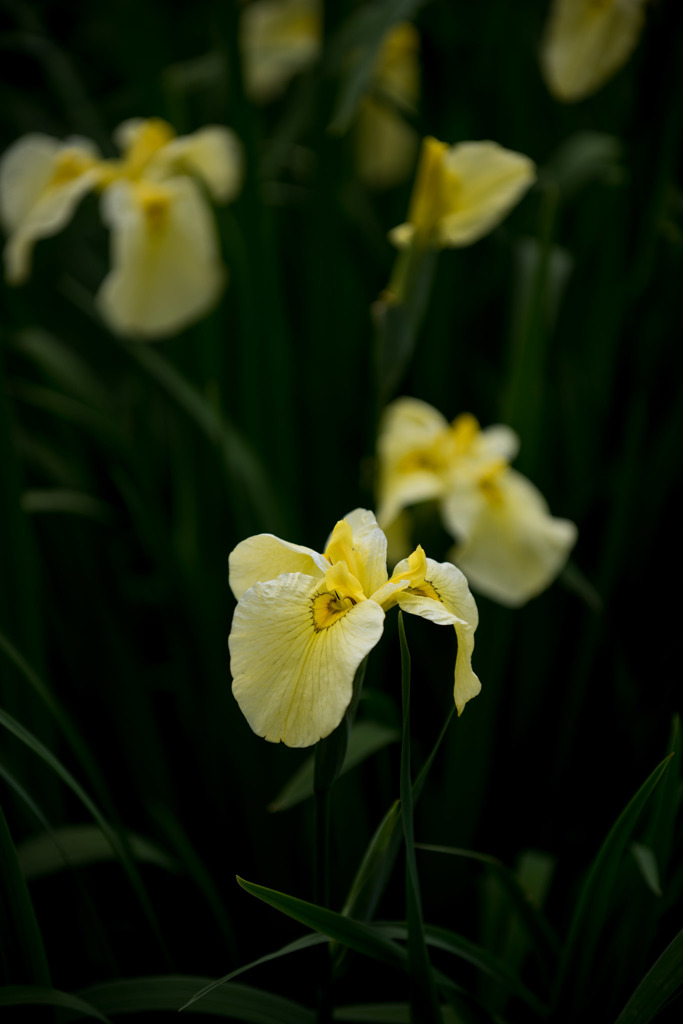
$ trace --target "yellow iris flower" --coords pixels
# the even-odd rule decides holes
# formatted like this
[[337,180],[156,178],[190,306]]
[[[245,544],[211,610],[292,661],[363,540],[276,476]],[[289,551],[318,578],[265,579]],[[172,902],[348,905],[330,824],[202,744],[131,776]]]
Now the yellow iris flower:
[[557,99],[567,102],[578,101],[595,92],[625,64],[636,45],[644,23],[644,9],[646,0],[553,0],[541,45],[541,66],[548,88]]
[[240,41],[246,94],[256,102],[267,102],[282,92],[291,78],[315,62],[319,55],[322,41],[322,13],[320,0],[257,0],[245,7],[240,24]]
[[403,509],[426,500],[437,500],[445,527],[458,542],[448,555],[464,572],[469,582],[480,592],[508,606],[519,606],[546,588],[562,568],[578,535],[574,523],[551,516],[544,498],[532,483],[509,465],[519,447],[518,437],[510,428],[500,425],[481,430],[473,415],[461,415],[450,424],[434,407],[413,398],[400,398],[387,407],[381,426],[378,444],[378,520],[384,530],[392,531]]
[[94,145],[85,139],[69,139],[63,142],[36,133],[21,138],[5,153],[0,164],[0,216],[9,235],[5,253],[6,278],[13,284],[23,283],[29,275],[34,241],[57,233],[71,218],[81,197],[94,189],[102,194],[102,215],[111,232],[112,269],[103,282],[96,300],[104,319],[117,332],[151,338],[178,331],[208,311],[217,299],[226,276],[222,266],[214,221],[200,184],[217,203],[233,198],[240,186],[242,173],[241,149],[235,135],[225,127],[213,126],[180,138],[166,122],[155,118],[129,120],[119,127],[114,137],[123,154],[119,160],[102,160]]
[[234,696],[253,731],[268,740],[294,747],[310,746],[331,733],[340,724],[351,701],[355,671],[382,636],[385,613],[392,605],[440,624],[455,626],[458,644],[453,695],[459,714],[480,689],[480,682],[470,666],[478,617],[476,605],[463,574],[453,565],[429,560],[420,546],[397,566],[389,579],[386,564],[387,541],[372,512],[358,508],[337,523],[323,553],[264,534],[245,539],[230,554],[230,585],[238,601],[229,640]]
[[359,177],[371,188],[383,188],[392,186],[407,178],[412,168],[418,146],[418,134],[402,114],[415,114],[420,90],[419,34],[410,22],[400,22],[389,31],[381,44],[372,74],[370,92],[360,100],[355,131],[356,166]]
[[390,240],[400,249],[414,243],[423,248],[459,247],[472,244],[495,227],[519,200],[535,179],[535,165],[528,157],[505,149],[491,141],[461,143],[452,147],[432,137],[426,137],[423,142],[406,221],[390,232]]

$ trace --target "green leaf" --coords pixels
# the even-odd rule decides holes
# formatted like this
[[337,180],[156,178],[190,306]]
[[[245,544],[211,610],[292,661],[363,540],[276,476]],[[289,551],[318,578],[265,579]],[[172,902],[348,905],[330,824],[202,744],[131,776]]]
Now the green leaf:
[[[79,995],[110,1016],[121,1014],[161,1011],[177,1011],[198,989],[209,983],[210,979],[203,977],[171,975],[127,979],[96,985],[82,991]],[[251,987],[235,984],[228,984],[208,995],[200,1004],[193,1008],[193,1012],[231,1018],[251,1024],[314,1024],[314,1014],[308,1008],[289,1000]]]
[[80,997],[46,987],[17,985],[0,986],[0,1006],[39,1005],[47,1005],[77,1012],[81,1015],[97,1019],[106,1023],[108,1019],[101,1011]]
[[7,922],[9,933],[13,938],[12,945],[17,955],[23,977],[44,986],[50,984],[50,973],[41,935],[28,889],[21,873],[14,845],[1,807],[0,809],[0,911]]
[[111,410],[111,396],[99,378],[71,347],[43,329],[34,327],[15,333],[11,339],[13,347],[31,360],[73,397],[98,409],[106,411]]
[[621,859],[632,832],[649,798],[673,755],[668,755],[653,771],[624,809],[609,833],[592,864],[583,886],[571,921],[558,972],[555,991],[555,1003],[559,1006],[570,988],[576,1005],[580,1005],[610,901]]
[[663,952],[641,981],[617,1019],[616,1024],[646,1024],[653,1019],[666,1002],[672,998],[683,984],[683,930],[681,930]]
[[442,1020],[425,939],[420,890],[415,851],[413,820],[413,797],[411,775],[410,713],[411,660],[405,632],[403,613],[399,611],[398,622],[401,656],[403,727],[401,751],[400,790],[401,816],[406,853],[406,896],[408,927],[407,935],[411,980],[411,1001],[413,1020],[421,1022],[439,1024]]
[[402,839],[400,801],[394,801],[371,839],[347,896],[342,912],[346,916],[368,921],[373,915],[387,881]]
[[21,500],[21,506],[24,511],[31,514],[58,513],[64,513],[77,515],[107,524],[112,523],[116,517],[116,511],[110,504],[85,493],[73,490],[61,488],[51,488],[47,489],[35,489],[24,491]]
[[[360,1004],[338,1007],[333,1014],[333,1020],[353,1022],[367,1022],[367,1024],[410,1024],[410,1006],[406,1003]],[[463,1024],[463,1018],[455,1013],[451,1007],[445,1005],[442,1009],[443,1024]]]
[[211,992],[251,969],[265,963],[308,948],[328,942],[326,936],[316,932],[305,936],[286,945],[273,953],[267,954],[207,984],[193,995],[180,1009],[185,1010],[200,1000],[202,1000]]
[[31,732],[0,708],[0,724],[30,749],[54,771],[83,804],[92,816],[120,861],[138,898],[142,908],[162,950],[167,955],[165,942],[140,877],[131,859],[125,844],[106,820],[97,806],[67,769],[62,764]]
[[631,845],[631,851],[641,874],[648,888],[657,896],[661,896],[662,892],[660,884],[657,860],[651,847],[639,843],[633,842]]
[[[343,766],[339,774],[344,774],[387,745],[398,740],[399,736],[398,731],[375,722],[366,721],[356,723],[352,729]],[[268,807],[271,812],[286,810],[313,795],[314,757],[310,755]]]
[[[23,841],[16,850],[24,877],[28,879],[42,877],[65,868],[110,861],[117,856],[108,839],[97,825],[85,824],[54,829],[51,835],[42,834]],[[162,850],[150,841],[130,833],[127,838],[131,856],[138,861],[158,866],[177,873],[177,864]]]

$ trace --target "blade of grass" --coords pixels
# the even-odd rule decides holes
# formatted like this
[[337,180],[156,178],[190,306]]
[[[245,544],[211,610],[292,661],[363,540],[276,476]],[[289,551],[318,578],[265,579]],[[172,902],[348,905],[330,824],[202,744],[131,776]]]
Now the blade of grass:
[[86,808],[95,820],[120,861],[137,897],[146,918],[163,954],[169,959],[164,938],[141,879],[125,845],[119,836],[106,820],[97,806],[67,769],[62,764],[32,733],[0,708],[0,724],[24,744],[56,773]]
[[401,817],[406,854],[406,896],[408,927],[408,949],[410,964],[412,1021],[439,1024],[441,1020],[440,1007],[436,995],[426,943],[419,882],[415,852],[413,814],[413,797],[411,775],[410,702],[411,660],[405,632],[403,613],[399,611],[398,622],[401,656],[403,725],[401,749],[400,790]]
[[52,1006],[62,1009],[76,1011],[79,1015],[94,1018],[107,1023],[108,1019],[102,1012],[83,999],[68,993],[45,987],[17,985],[8,985],[0,988],[0,1006],[34,1006],[43,1005]]
[[9,934],[5,936],[5,943],[16,952],[19,962],[14,969],[19,969],[26,980],[45,987],[50,985],[50,972],[40,930],[35,915],[32,902],[20,868],[16,852],[3,811],[0,806],[0,906],[5,910],[3,915],[9,926]]
[[659,781],[673,755],[669,754],[653,771],[624,809],[607,836],[592,864],[581,891],[569,928],[558,971],[554,995],[554,1004],[559,1005],[565,1001],[571,1005],[580,1005],[595,952],[608,909],[620,862],[634,827],[652,792]]
[[666,1002],[674,997],[683,984],[683,930],[681,930],[663,952],[644,977],[619,1015],[615,1024],[646,1024],[653,1019]]
[[[84,824],[60,827],[45,835],[39,835],[23,841],[19,846],[17,852],[24,877],[28,879],[46,876],[65,868],[111,861],[117,856],[107,838],[97,825]],[[174,873],[178,873],[178,866],[165,852],[149,840],[130,833],[127,837],[131,856],[140,863],[152,864]]]

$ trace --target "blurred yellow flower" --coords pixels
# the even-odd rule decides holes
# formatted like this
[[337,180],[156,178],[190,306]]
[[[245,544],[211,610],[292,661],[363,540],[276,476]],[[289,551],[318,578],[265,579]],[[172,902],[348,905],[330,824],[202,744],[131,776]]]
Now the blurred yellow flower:
[[551,516],[546,501],[532,483],[508,465],[518,452],[518,438],[510,428],[500,425],[481,430],[475,418],[467,413],[456,418],[451,424],[429,404],[408,397],[393,402],[385,411],[378,442],[378,522],[390,533],[404,508],[426,500],[437,500],[445,527],[458,542],[449,554],[478,591],[510,607],[522,604],[548,586],[562,568],[578,535],[574,523]]
[[233,197],[240,187],[242,174],[241,147],[230,129],[213,125],[188,136],[177,137],[171,126],[159,118],[128,120],[113,135],[123,155],[117,160],[103,160],[89,140],[73,139],[62,142],[36,133],[17,140],[0,161],[0,215],[9,236],[5,252],[6,279],[19,285],[29,276],[32,245],[38,239],[56,233],[70,220],[81,197],[93,189],[102,194],[102,216],[111,231],[112,268],[95,299],[106,321],[117,332],[151,338],[177,332],[210,309],[217,299],[227,274],[222,266],[214,220],[198,180],[216,202],[224,202]]
[[240,20],[240,46],[242,55],[245,87],[248,96],[256,102],[267,102],[282,92],[290,79],[313,63],[319,55],[322,39],[322,12],[320,0],[257,0],[245,7]]
[[457,247],[472,244],[497,225],[535,180],[535,165],[528,157],[505,149],[491,141],[460,143],[450,148],[433,137],[426,137],[423,142],[409,207],[407,221],[390,231],[390,240],[399,248],[404,248],[414,241],[421,247]]
[[310,746],[331,733],[340,724],[351,700],[355,671],[382,636],[385,611],[394,605],[440,624],[455,626],[458,644],[453,695],[459,713],[481,687],[470,662],[479,615],[463,574],[455,566],[427,559],[421,546],[397,566],[389,579],[386,566],[386,539],[372,512],[357,508],[336,524],[323,554],[264,533],[239,543],[230,556],[230,585],[238,601],[229,640],[234,696],[254,732],[268,740],[296,747]]
[[541,45],[541,66],[548,88],[557,99],[567,102],[578,101],[598,90],[615,74],[628,59],[636,45],[644,22],[644,9],[646,0],[553,0]]
[[415,115],[420,90],[419,34],[410,22],[400,22],[391,29],[382,42],[373,70],[369,92],[360,100],[355,131],[356,165],[359,177],[372,188],[384,188],[397,184],[408,176],[412,168],[418,146],[418,133],[405,119],[404,114]]

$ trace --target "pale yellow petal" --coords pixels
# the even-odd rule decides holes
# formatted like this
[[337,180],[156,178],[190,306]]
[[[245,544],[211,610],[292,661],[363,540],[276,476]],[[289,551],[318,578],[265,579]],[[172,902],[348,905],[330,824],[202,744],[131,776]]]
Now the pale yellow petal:
[[97,150],[87,139],[75,138],[61,142],[48,136],[36,133],[25,136],[12,145],[3,156],[0,165],[0,217],[9,236],[5,252],[6,277],[10,283],[19,284],[27,278],[30,272],[32,247],[38,239],[56,234],[68,223],[82,197],[95,186],[97,178]]
[[244,172],[244,160],[243,147],[234,132],[223,126],[207,126],[191,134],[174,139],[158,151],[150,162],[147,173],[151,179],[162,179],[173,175],[186,173],[201,178],[216,202],[226,202],[235,197],[241,188]]
[[242,14],[240,25],[240,37],[246,92],[255,102],[266,102],[282,91],[292,77],[313,63],[319,55],[322,38],[321,3],[317,0],[258,0],[246,7]]
[[[474,645],[474,633],[478,624],[478,610],[464,574],[450,563],[439,563],[426,558],[426,572],[424,584],[396,594],[396,602],[403,611],[421,616],[440,625],[451,625],[455,627],[458,645],[454,677],[454,699],[460,715],[468,700],[480,693],[481,683],[472,668],[471,662]],[[394,569],[394,576],[407,571],[410,561],[406,559]]]
[[[346,515],[328,538],[325,554],[331,562],[341,560],[345,561],[351,573],[360,581],[365,594],[368,598],[385,583],[388,575],[386,562],[387,546],[386,536],[379,526],[373,512],[363,509],[356,509]],[[348,524],[348,528],[344,528],[343,523]]]
[[419,141],[418,133],[397,111],[385,103],[369,96],[362,99],[359,105],[355,133],[355,163],[358,176],[369,187],[375,189],[391,188],[409,177],[415,162]]
[[381,638],[385,612],[373,601],[366,600],[329,619],[331,624],[319,629],[315,627],[314,603],[325,589],[324,581],[299,574],[285,574],[274,580],[254,585],[242,595],[236,609],[229,641],[234,694],[253,731],[271,742],[282,742],[293,747],[310,746],[329,734],[340,724],[351,700],[354,676],[360,663]]
[[117,182],[107,188],[103,196],[103,216],[111,229],[112,269],[102,285],[97,300],[103,315],[113,329],[120,333],[152,338],[177,332],[209,311],[219,297],[226,275],[220,260],[217,233],[212,214],[196,183],[191,178],[180,176],[158,184]]
[[256,582],[263,582],[274,579],[283,573],[298,573],[323,578],[329,566],[325,557],[309,548],[282,540],[271,534],[262,534],[250,537],[239,543],[229,556],[229,580],[232,591],[237,599]]
[[457,199],[451,211],[447,212],[440,221],[438,232],[440,244],[448,246],[462,246],[471,244],[493,229],[520,199],[536,179],[535,164],[522,154],[508,150],[491,141],[461,143],[451,148],[444,159],[445,165],[458,182]]
[[601,88],[629,58],[637,43],[643,27],[645,0],[555,0],[551,8],[541,47],[541,66],[548,87],[557,99],[567,102],[578,101]]
[[444,521],[463,538],[451,553],[475,589],[509,607],[521,605],[547,587],[563,567],[576,540],[577,530],[572,522],[552,516],[543,497],[530,481],[514,470],[508,468],[495,481],[493,486],[482,493],[472,492],[449,496],[443,504]]

